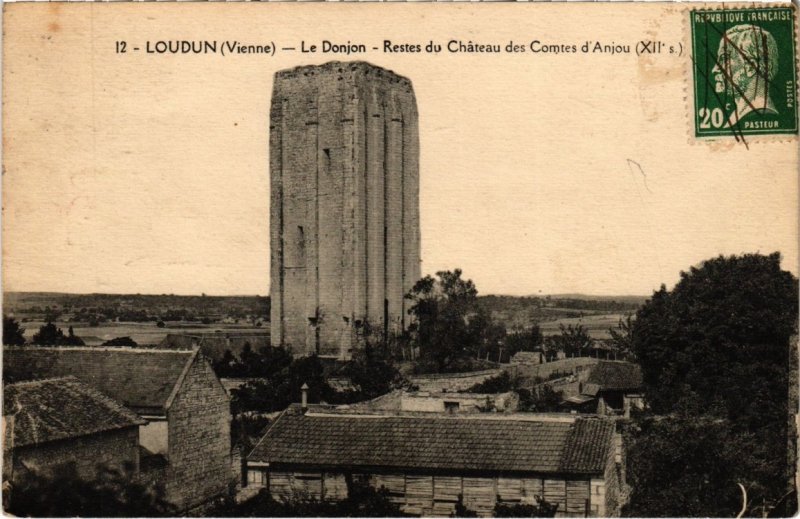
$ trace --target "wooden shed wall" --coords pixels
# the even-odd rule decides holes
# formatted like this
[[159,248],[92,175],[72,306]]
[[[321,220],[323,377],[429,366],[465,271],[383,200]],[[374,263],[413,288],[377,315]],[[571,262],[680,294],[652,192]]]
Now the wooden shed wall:
[[[474,477],[451,475],[382,473],[378,474],[353,474],[354,479],[365,481],[376,488],[385,487],[389,492],[390,499],[399,504],[405,513],[424,516],[447,517],[453,514],[459,495],[463,496],[463,504],[483,517],[492,516],[497,500],[510,504],[536,504],[536,496],[541,496],[550,503],[558,503],[557,517],[585,517],[589,511],[590,487],[589,479],[573,480],[527,477]],[[269,470],[267,482],[272,495],[277,499],[283,499],[299,493],[317,499],[339,500],[347,496],[347,486],[345,477],[342,473],[328,472],[291,471]]]

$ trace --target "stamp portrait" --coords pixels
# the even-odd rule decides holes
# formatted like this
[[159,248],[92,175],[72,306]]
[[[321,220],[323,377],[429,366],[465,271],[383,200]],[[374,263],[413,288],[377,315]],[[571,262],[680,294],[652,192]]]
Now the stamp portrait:
[[693,52],[694,124],[695,138],[775,134],[796,134],[798,130],[796,102],[796,68],[793,7],[695,10],[690,13]]

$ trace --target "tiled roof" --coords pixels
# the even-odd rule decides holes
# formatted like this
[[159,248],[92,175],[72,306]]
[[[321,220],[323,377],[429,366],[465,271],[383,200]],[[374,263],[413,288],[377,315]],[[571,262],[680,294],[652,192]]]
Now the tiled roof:
[[596,418],[534,419],[516,419],[366,415],[341,415],[310,412],[303,414],[294,405],[277,419],[248,457],[249,461],[277,464],[307,464],[320,466],[383,467],[402,469],[435,469],[465,471],[472,470],[506,472],[567,473],[603,473],[615,426],[608,420]]
[[642,384],[642,377],[641,368],[637,365],[629,362],[611,361],[601,361],[594,366],[587,380],[587,384],[595,384],[599,386],[601,390],[609,391],[620,390],[632,390],[641,388]]
[[196,353],[192,351],[185,351],[108,347],[48,347],[26,346],[22,347],[4,347],[3,374],[6,380],[15,381],[67,376],[74,376],[137,412],[163,414],[170,396]]
[[[13,448],[32,445],[145,424],[146,421],[114,400],[72,377],[66,377],[9,384],[4,387],[3,404],[7,427],[14,427],[7,438]],[[8,415],[14,415],[13,421],[8,419]]]
[[603,471],[607,461],[614,431],[614,425],[609,421],[594,419],[579,419],[571,430],[561,460],[560,471],[568,473],[601,472]]

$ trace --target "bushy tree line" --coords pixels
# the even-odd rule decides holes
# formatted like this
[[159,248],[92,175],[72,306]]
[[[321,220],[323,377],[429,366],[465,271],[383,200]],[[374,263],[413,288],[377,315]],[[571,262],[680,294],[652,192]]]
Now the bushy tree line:
[[[63,330],[51,322],[48,322],[39,328],[38,332],[34,334],[31,340],[31,344],[47,346],[58,345],[66,345],[79,346],[86,345],[84,341],[74,333],[72,326],[68,327],[68,333],[64,334]],[[24,336],[24,330],[14,318],[3,316],[3,345],[23,345],[27,342]]]
[[[375,398],[406,385],[385,346],[379,344],[366,344],[364,348],[356,352],[351,360],[339,366],[325,366],[317,355],[295,358],[283,347],[264,347],[255,352],[247,343],[238,357],[229,351],[213,366],[218,376],[250,379],[240,387],[231,391],[232,433],[233,441],[248,446],[252,438],[257,437],[269,421],[263,415],[286,409],[290,404],[301,402],[303,384],[308,385],[308,403],[346,404]],[[327,381],[332,376],[349,378],[353,389],[346,391],[336,391]]]
[[[215,372],[221,377],[250,378],[242,387],[232,390],[232,404],[234,414],[247,411],[272,412],[285,409],[289,404],[300,401],[302,384],[308,384],[308,403],[349,403],[375,398],[405,384],[390,355],[378,346],[368,345],[354,354],[352,359],[333,370],[327,369],[317,355],[295,358],[283,347],[264,347],[255,352],[246,344],[238,358],[228,350],[221,360],[214,363]],[[353,390],[337,392],[328,383],[329,376],[346,377],[352,382]]]
[[502,324],[492,320],[490,313],[477,303],[477,289],[471,280],[462,278],[462,270],[456,269],[452,271],[440,271],[434,276],[426,276],[418,281],[405,297],[412,303],[408,311],[413,320],[404,339],[419,353],[416,366],[417,372],[445,372],[466,371],[476,367],[468,359],[479,359],[497,362],[506,361],[517,351],[534,351],[541,346],[543,339],[538,326],[509,333]]
[[26,343],[26,340],[24,336],[24,330],[16,320],[16,319],[3,315],[3,345],[22,345]]
[[399,505],[390,501],[388,491],[383,487],[376,489],[368,484],[348,478],[348,497],[340,501],[322,500],[298,493],[285,500],[275,500],[265,488],[254,497],[240,504],[230,503],[213,511],[211,515],[219,517],[397,517],[406,516],[400,509]]
[[788,388],[790,383],[788,376],[790,335],[797,333],[798,281],[792,274],[781,269],[778,253],[767,256],[758,254],[713,258],[681,274],[681,279],[671,291],[662,286],[638,312],[631,326],[631,346],[642,367],[648,411],[633,423],[627,432],[629,442],[628,473],[633,492],[626,513],[635,516],[735,516],[743,506],[739,483],[745,487],[748,497],[746,516],[759,515],[783,499],[792,486],[787,471]]
[[4,509],[15,516],[28,517],[158,517],[175,515],[176,511],[172,505],[165,500],[163,490],[159,485],[140,482],[130,466],[123,469],[101,468],[95,477],[88,479],[80,476],[74,464],[67,464],[51,472],[44,473],[28,472],[4,488]]
[[31,342],[37,345],[65,345],[80,346],[85,345],[84,341],[75,335],[71,325],[68,329],[68,333],[65,335],[62,330],[53,323],[49,322],[40,327],[39,331],[33,335]]

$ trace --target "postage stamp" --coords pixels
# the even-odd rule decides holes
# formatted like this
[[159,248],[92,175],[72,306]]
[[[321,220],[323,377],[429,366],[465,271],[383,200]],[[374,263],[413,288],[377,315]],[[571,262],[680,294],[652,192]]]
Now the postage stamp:
[[796,103],[797,87],[794,30],[794,11],[792,7],[768,7],[733,9],[695,10],[690,11],[693,56],[694,122],[695,137],[743,137],[747,135],[796,134],[798,130],[797,108]]

